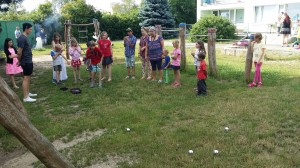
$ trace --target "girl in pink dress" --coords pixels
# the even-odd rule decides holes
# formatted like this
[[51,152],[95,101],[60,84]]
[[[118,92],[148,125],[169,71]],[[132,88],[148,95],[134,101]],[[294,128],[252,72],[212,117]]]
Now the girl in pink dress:
[[6,68],[6,74],[9,75],[14,88],[19,88],[16,84],[14,77],[15,74],[18,74],[23,72],[22,68],[18,64],[18,57],[16,48],[13,46],[13,42],[12,39],[8,38],[5,40],[4,47],[4,51],[6,55],[7,59]]

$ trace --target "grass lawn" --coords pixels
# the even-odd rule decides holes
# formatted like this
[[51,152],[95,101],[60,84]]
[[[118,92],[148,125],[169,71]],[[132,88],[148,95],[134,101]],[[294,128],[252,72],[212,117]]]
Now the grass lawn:
[[[208,97],[196,97],[193,89],[196,85],[191,57],[188,55],[188,71],[182,73],[182,87],[174,89],[169,85],[137,80],[125,80],[126,72],[123,62],[123,48],[121,42],[114,42],[114,52],[117,59],[113,67],[113,82],[104,84],[102,89],[96,88],[90,89],[87,82],[75,85],[72,78],[72,70],[68,69],[69,80],[64,85],[68,87],[80,87],[83,94],[75,95],[62,91],[51,83],[52,69],[41,68],[35,69],[35,77],[32,81],[32,91],[38,93],[38,103],[24,104],[29,114],[30,120],[42,133],[52,141],[61,137],[68,135],[70,141],[75,136],[86,130],[107,129],[106,133],[102,136],[62,151],[77,167],[83,167],[91,164],[98,160],[105,160],[110,156],[129,157],[132,163],[125,161],[119,163],[120,167],[153,168],[200,167],[300,167],[300,111],[299,107],[300,85],[299,60],[293,61],[287,60],[282,62],[282,57],[277,61],[278,56],[268,56],[272,61],[265,62],[262,67],[263,87],[248,89],[243,79],[245,57],[222,56],[218,51],[217,61],[219,73],[219,78],[207,78],[208,92]],[[0,126],[0,147],[9,152],[23,148],[21,144],[4,129]],[[141,65],[138,59],[137,66],[138,78],[140,78]],[[83,77],[87,79],[88,75],[82,66]],[[221,151],[217,156],[212,153],[214,149]],[[22,97],[21,90],[16,90],[17,94]],[[190,149],[194,151],[192,155],[187,153]],[[224,131],[224,127],[229,127],[229,131]],[[130,132],[126,132],[126,128],[131,128]]]

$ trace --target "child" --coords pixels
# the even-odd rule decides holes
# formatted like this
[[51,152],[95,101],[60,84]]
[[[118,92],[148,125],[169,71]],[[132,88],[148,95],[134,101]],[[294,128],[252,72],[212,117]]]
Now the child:
[[81,54],[81,52],[82,54],[81,49],[78,45],[78,43],[75,38],[72,38],[71,41],[71,47],[69,49],[70,56],[72,57],[71,64],[71,65],[73,68],[74,79],[74,83],[77,83],[77,74],[78,76],[78,80],[82,81],[82,79],[80,77],[80,71],[81,59],[80,61]]
[[[128,36],[124,37],[125,57],[126,64],[127,70],[127,77],[124,79],[129,79],[131,76],[133,80],[134,78],[135,80],[135,48],[137,39],[136,38],[133,34],[133,32],[131,28],[127,28],[129,29],[126,29],[127,35]],[[130,67],[132,70],[132,76],[130,72],[130,71]]]
[[101,76],[101,66],[103,59],[102,60],[102,55],[101,51],[97,46],[96,48],[96,43],[93,41],[90,42],[90,47],[87,49],[86,54],[86,59],[90,59],[89,63],[89,67],[91,72],[91,78],[90,87],[93,88],[94,86],[95,74],[98,73],[99,77],[99,85],[97,85],[101,88],[102,87]]
[[169,83],[169,71],[168,69],[170,65],[170,57],[168,55],[169,53],[167,49],[164,49],[163,52],[163,57],[164,61],[163,66],[163,71],[165,82],[165,83]]
[[179,87],[181,85],[180,82],[180,70],[181,56],[181,52],[179,48],[179,41],[177,40],[176,39],[173,43],[174,50],[173,51],[171,55],[172,60],[171,67],[173,68],[174,72],[174,76],[175,80],[173,84],[171,85],[174,87]]
[[207,76],[206,65],[206,63],[204,59],[205,59],[205,54],[204,52],[200,52],[199,54],[198,52],[198,58],[200,62],[199,67],[198,65],[197,76],[198,80],[197,85],[197,95],[200,96],[206,96],[207,94],[206,88],[207,90],[205,79],[206,81]]
[[262,34],[260,33],[256,33],[254,37],[254,40],[255,41],[251,42],[251,47],[253,51],[253,60],[255,67],[255,71],[254,78],[252,83],[248,85],[248,87],[252,87],[256,86],[257,82],[258,82],[257,88],[258,87],[262,87],[261,69],[262,64],[264,59],[266,47],[265,46],[262,42]]
[[61,83],[60,78],[60,74],[62,70],[62,65],[63,59],[61,58],[64,58],[67,62],[68,66],[69,64],[69,63],[66,57],[62,55],[62,49],[63,47],[59,44],[55,44],[55,49],[51,51],[51,52],[50,56],[51,54],[53,61],[53,69],[55,72],[56,76],[55,81],[54,81],[56,85],[60,85]]
[[108,69],[108,80],[106,81],[110,82],[112,79],[112,70],[111,66],[113,62],[113,55],[112,44],[108,37],[108,36],[107,32],[103,31],[101,34],[100,39],[98,41],[98,47],[100,48],[101,52],[103,55],[103,59],[102,63],[103,69],[103,78],[100,80],[105,80],[106,78],[106,69]]
[[198,69],[198,67],[200,63],[198,59],[198,54],[201,52],[205,53],[203,54],[206,55],[206,51],[204,46],[204,42],[202,41],[197,41],[195,44],[196,51],[192,52],[191,55],[192,55],[194,59],[194,63],[196,75],[197,75]]
[[139,48],[139,55],[141,59],[142,63],[142,76],[141,80],[145,79],[146,75],[146,67],[148,67],[148,75],[147,80],[151,80],[151,76],[152,68],[149,58],[150,57],[146,57],[146,46],[147,40],[149,37],[148,35],[149,29],[145,27],[142,27],[141,30],[142,35],[140,39]]
[[23,72],[23,68],[22,70],[21,66],[18,66],[18,57],[16,48],[13,46],[13,42],[12,39],[8,38],[5,39],[4,47],[4,51],[6,55],[7,59],[6,68],[6,74],[9,75],[14,88],[17,89],[19,88],[16,84],[14,77],[15,74],[18,74]]

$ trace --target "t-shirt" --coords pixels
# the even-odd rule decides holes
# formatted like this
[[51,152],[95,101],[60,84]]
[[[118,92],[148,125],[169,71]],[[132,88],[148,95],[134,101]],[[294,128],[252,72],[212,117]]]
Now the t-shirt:
[[163,68],[166,68],[168,65],[170,61],[170,56],[165,56],[163,66]]
[[79,60],[81,56],[81,49],[79,46],[75,48],[71,47],[69,49],[69,54],[71,55],[72,59],[72,60],[76,61],[74,60]]
[[17,44],[18,48],[22,48],[23,49],[22,51],[21,62],[20,60],[21,65],[23,65],[27,63],[32,63],[32,52],[31,47],[29,43],[28,39],[25,35],[21,35],[17,40]]
[[112,56],[111,49],[111,41],[109,40],[104,40],[102,39],[98,41],[98,45],[100,49],[102,54],[103,54],[104,57],[107,57]]
[[97,47],[95,47],[93,51],[91,48],[89,48],[87,49],[86,54],[86,59],[91,59],[91,64],[94,65],[95,65],[101,62],[102,55],[101,50]]
[[197,75],[199,80],[202,80],[207,78],[206,74],[205,76],[206,67],[206,63],[203,59],[200,63],[200,65],[198,69],[198,74]]
[[[136,38],[133,34],[132,36],[128,36],[130,42],[131,43],[128,42],[127,40],[125,43],[125,55],[126,57],[130,57],[135,55],[135,47],[137,39]],[[132,44],[133,45],[133,49],[132,47],[130,47],[130,43]]]
[[180,49],[174,49],[173,52],[173,56],[177,55],[177,58],[172,60],[172,61],[171,65],[176,66],[180,66],[181,58],[181,53]]
[[[261,42],[259,43],[254,43],[253,52],[253,62],[258,62],[260,57],[261,57],[262,53],[262,49],[265,48],[266,48],[264,44]],[[264,61],[264,55],[263,55],[261,60],[259,61],[262,62]]]
[[[53,66],[61,65],[63,60],[62,61],[62,57],[60,54],[57,58],[56,56],[56,59],[53,59]],[[58,52],[53,50],[52,50],[50,54],[52,56],[50,57],[54,57],[57,53],[58,55]]]
[[162,58],[162,54],[163,50],[161,43],[162,40],[163,42],[163,38],[160,36],[159,35],[157,40],[150,40],[153,38],[149,36],[147,39],[148,47],[148,53],[149,59],[154,61],[159,60],[163,59]]

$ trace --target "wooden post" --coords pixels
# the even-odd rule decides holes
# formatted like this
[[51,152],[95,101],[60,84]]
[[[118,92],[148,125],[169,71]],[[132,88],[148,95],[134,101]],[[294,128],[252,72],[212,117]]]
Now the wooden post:
[[185,40],[186,28],[186,24],[184,23],[180,23],[179,26],[179,40],[180,44],[181,56],[181,70],[184,71],[186,70],[186,49],[185,45],[186,41]]
[[162,36],[161,25],[155,25],[156,31],[158,35]]
[[31,123],[28,119],[26,111],[20,100],[16,94],[11,90],[1,76],[0,79],[0,123],[4,127],[11,133],[25,146],[48,168],[71,168],[75,167],[61,156],[61,155],[55,148],[50,141],[39,132]]
[[66,20],[65,23],[65,37],[66,53],[67,59],[70,59],[69,52],[70,43],[71,39],[71,22],[70,20]]
[[95,32],[95,34],[98,38],[100,34],[100,28],[99,21],[97,19],[93,19],[93,21]]
[[216,58],[216,35],[217,29],[213,28],[209,28],[208,31],[208,54],[209,68],[210,72],[209,72],[211,76],[217,77],[217,73]]
[[250,78],[252,66],[252,62],[253,52],[251,46],[251,41],[252,43],[253,39],[251,39],[249,44],[248,47],[246,56],[245,69],[244,78],[245,76],[245,80],[248,84],[250,82]]

